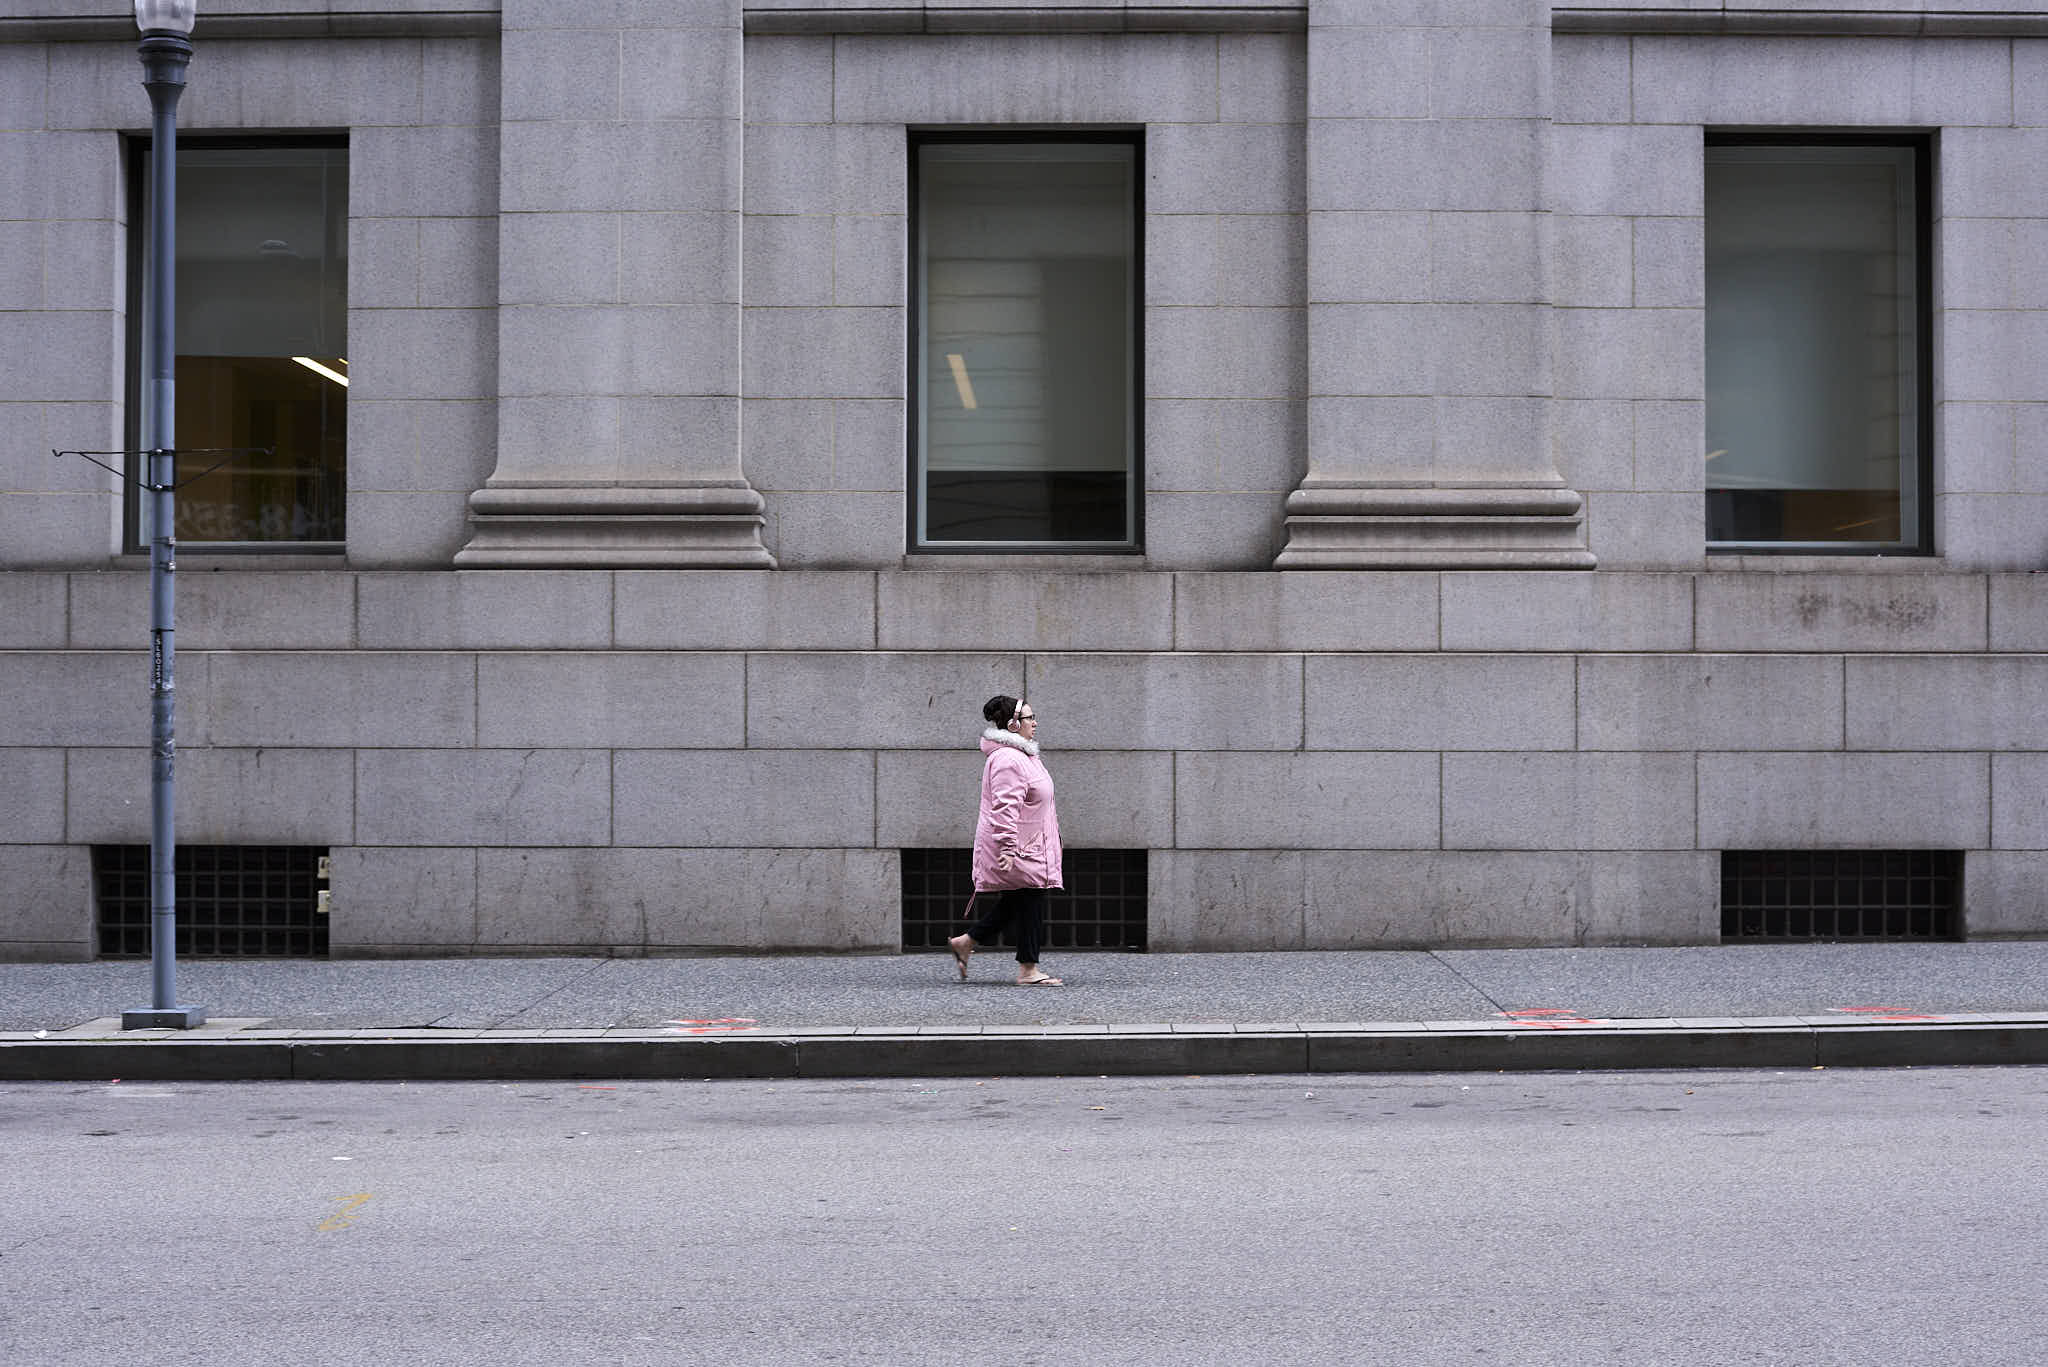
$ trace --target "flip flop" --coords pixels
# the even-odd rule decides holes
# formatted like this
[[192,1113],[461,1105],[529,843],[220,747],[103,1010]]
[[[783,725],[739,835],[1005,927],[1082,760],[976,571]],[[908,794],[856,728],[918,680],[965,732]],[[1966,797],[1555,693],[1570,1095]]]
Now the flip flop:
[[961,980],[967,979],[969,959],[973,951],[971,946],[964,952],[949,940],[949,946],[956,961],[958,975]]
[[1063,979],[1041,973],[1036,976],[1017,980],[1018,985],[1049,987],[1064,986]]

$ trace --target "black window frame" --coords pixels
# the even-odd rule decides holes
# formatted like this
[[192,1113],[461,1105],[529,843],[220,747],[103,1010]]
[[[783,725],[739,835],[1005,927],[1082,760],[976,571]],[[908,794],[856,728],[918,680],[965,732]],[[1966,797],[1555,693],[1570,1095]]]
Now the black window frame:
[[[1004,125],[995,127],[948,126],[936,128],[907,128],[908,191],[906,355],[906,553],[915,556],[991,555],[1140,556],[1145,554],[1145,207],[1145,130],[1141,127],[1101,127]],[[1132,196],[1130,305],[1132,374],[1129,415],[1132,446],[1128,488],[1130,540],[1126,541],[1081,541],[922,542],[919,533],[925,501],[925,473],[920,455],[924,396],[920,383],[923,340],[924,302],[920,270],[923,228],[920,150],[925,146],[949,144],[1044,144],[1049,143],[1126,145],[1132,149]]]
[[[141,538],[142,497],[137,483],[146,476],[145,457],[138,454],[142,445],[143,389],[142,362],[147,304],[144,271],[149,226],[143,209],[148,202],[153,136],[133,133],[125,141],[127,207],[125,255],[127,316],[124,332],[124,448],[129,452],[122,513],[122,554],[149,554],[149,544]],[[179,150],[351,149],[349,134],[342,131],[295,132],[276,135],[190,135],[180,132],[175,143]],[[189,554],[248,556],[305,555],[345,555],[346,541],[183,541],[180,549]],[[352,208],[341,227],[345,239],[354,214]]]
[[[1782,543],[1704,540],[1708,555],[1933,557],[1939,554],[1935,539],[1936,465],[1935,451],[1934,316],[1935,312],[1934,207],[1939,141],[1936,129],[1805,129],[1725,127],[1704,129],[1704,147],[1877,147],[1910,149],[1914,160],[1913,188],[1914,268],[1916,348],[1913,387],[1917,408],[1914,427],[1917,504],[1909,541],[1903,518],[1899,543],[1797,541]],[[1701,516],[1705,531],[1705,498]]]

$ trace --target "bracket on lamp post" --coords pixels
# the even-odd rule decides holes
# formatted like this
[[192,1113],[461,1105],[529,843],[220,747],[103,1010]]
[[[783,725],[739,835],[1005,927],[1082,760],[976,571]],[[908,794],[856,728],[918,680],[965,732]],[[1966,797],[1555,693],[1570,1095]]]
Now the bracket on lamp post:
[[[113,474],[124,482],[147,492],[174,492],[221,468],[237,457],[252,454],[269,456],[275,454],[275,447],[245,447],[124,449],[120,450],[52,450],[53,458],[77,456]],[[101,456],[140,457],[170,456],[174,461],[178,456],[219,454],[222,458],[204,470],[172,483],[161,484],[137,477],[95,458]]]
[[[124,482],[144,491],[153,493],[174,492],[220,469],[238,456],[255,454],[269,456],[275,454],[275,447],[245,447],[124,449],[120,450],[52,450],[53,458],[76,456],[113,474]],[[101,456],[142,457],[170,456],[174,462],[178,456],[219,454],[223,457],[204,470],[172,483],[161,484],[137,477],[95,458]]]

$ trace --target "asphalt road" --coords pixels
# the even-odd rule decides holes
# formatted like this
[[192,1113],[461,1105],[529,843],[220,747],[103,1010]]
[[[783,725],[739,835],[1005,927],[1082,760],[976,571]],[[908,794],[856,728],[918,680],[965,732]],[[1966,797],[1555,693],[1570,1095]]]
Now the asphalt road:
[[692,1084],[21,1084],[0,1086],[0,1361],[18,1367],[328,1364],[1094,1363],[1651,1364],[1655,1367],[1909,1363],[2034,1366],[2048,1359],[2038,1240],[2048,1218],[2048,1069]]

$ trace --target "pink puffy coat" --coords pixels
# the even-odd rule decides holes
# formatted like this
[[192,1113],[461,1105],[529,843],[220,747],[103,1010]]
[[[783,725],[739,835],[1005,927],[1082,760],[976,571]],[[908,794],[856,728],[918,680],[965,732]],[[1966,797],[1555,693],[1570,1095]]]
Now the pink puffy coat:
[[[985,732],[980,747],[987,757],[971,868],[973,885],[978,891],[1028,887],[1063,888],[1062,848],[1054,800],[1054,785],[1046,766],[1038,757],[1038,746],[1010,732],[991,728]],[[1013,856],[1008,870],[997,867],[1000,854]]]

